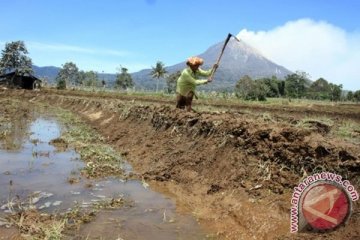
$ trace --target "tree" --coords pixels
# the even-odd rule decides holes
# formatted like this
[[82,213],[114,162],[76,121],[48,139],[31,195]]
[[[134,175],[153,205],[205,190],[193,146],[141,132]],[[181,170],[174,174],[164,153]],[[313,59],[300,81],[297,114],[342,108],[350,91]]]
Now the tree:
[[248,75],[244,75],[236,84],[235,89],[236,96],[245,100],[255,100],[256,98],[256,87],[254,81]]
[[269,91],[269,88],[265,83],[264,79],[258,79],[254,81],[247,75],[245,75],[238,81],[235,87],[235,92],[236,96],[245,100],[253,100],[266,101],[266,97]]
[[27,56],[28,52],[26,47],[23,41],[16,41],[14,42],[6,43],[5,48],[2,52],[2,56],[0,62],[0,73],[4,74],[13,71],[15,71],[20,74],[31,74],[33,73],[32,66],[32,59]]
[[354,99],[354,93],[351,91],[350,90],[347,94],[346,99],[349,101],[353,101]]
[[76,82],[75,80],[76,85],[85,85],[86,78],[86,74],[85,71],[81,70],[78,72],[78,76]]
[[65,88],[71,84],[80,84],[79,81],[80,81],[79,72],[78,68],[75,63],[71,62],[68,62],[64,64],[60,70],[56,78],[56,81],[58,85],[58,88],[63,87]]
[[[279,97],[281,96],[280,92],[281,84],[282,81],[277,79],[276,76],[272,76],[271,78],[267,77],[255,80],[258,81],[260,85],[260,82],[266,86],[266,97]],[[282,91],[283,93],[283,89],[281,89]]]
[[128,69],[124,67],[120,67],[119,69],[118,67],[118,72],[116,76],[116,80],[115,84],[117,88],[126,89],[134,86],[133,80],[131,76],[128,72]]
[[94,71],[88,71],[84,73],[84,83],[82,83],[86,86],[91,87],[96,87],[100,85],[100,81],[98,77],[98,74]]
[[319,100],[323,100],[331,98],[330,97],[330,87],[329,82],[322,78],[319,78],[311,84],[308,90],[308,96],[313,99]]
[[64,79],[59,79],[55,80],[57,81],[57,89],[66,89],[66,80]]
[[182,72],[178,71],[174,73],[173,73],[166,77],[167,88],[167,92],[170,93],[174,93],[176,90],[177,79],[180,77],[181,73]]
[[286,94],[288,97],[297,98],[301,98],[305,96],[306,92],[306,85],[309,80],[307,74],[303,72],[297,72],[297,73],[289,75],[286,76],[285,81],[285,90]]
[[165,76],[167,72],[164,67],[164,65],[161,61],[157,61],[156,65],[154,66],[156,67],[152,67],[152,70],[150,74],[152,78],[156,78],[157,80],[156,88],[156,92],[158,92],[158,89],[159,79],[165,77]]
[[330,91],[330,100],[333,101],[339,101],[341,97],[342,89],[342,84],[338,85],[330,83],[329,85]]
[[262,101],[266,101],[266,97],[269,93],[269,88],[263,81],[259,80],[255,80],[255,95],[257,99],[257,100]]
[[356,102],[360,102],[360,90],[358,90],[354,92],[354,99]]
[[283,97],[286,95],[285,85],[285,81],[283,80],[278,80],[278,87],[280,96]]

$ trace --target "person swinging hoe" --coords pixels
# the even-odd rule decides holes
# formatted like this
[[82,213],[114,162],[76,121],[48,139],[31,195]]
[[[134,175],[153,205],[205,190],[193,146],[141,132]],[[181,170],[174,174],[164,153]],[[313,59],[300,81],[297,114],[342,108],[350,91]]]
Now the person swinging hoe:
[[[215,71],[218,67],[217,63],[213,65],[213,68],[205,71],[199,67],[205,62],[202,58],[198,57],[189,57],[185,65],[189,66],[182,71],[180,76],[177,81],[176,94],[177,92],[177,101],[176,108],[185,109],[188,111],[195,111],[191,108],[193,97],[197,98],[195,91],[197,85],[206,84],[212,81],[211,77]],[[199,79],[202,77],[209,77],[206,79]]]

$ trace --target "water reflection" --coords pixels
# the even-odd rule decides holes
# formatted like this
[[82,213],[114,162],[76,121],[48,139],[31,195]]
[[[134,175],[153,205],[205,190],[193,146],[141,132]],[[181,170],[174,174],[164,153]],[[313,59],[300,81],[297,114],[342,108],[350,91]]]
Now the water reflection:
[[[144,187],[142,181],[126,181],[116,178],[110,178],[99,180],[90,180],[80,176],[80,169],[85,165],[74,150],[60,151],[49,143],[52,139],[58,138],[61,134],[61,127],[55,118],[38,118],[29,125],[24,120],[14,124],[14,131],[11,139],[19,145],[18,151],[0,149],[0,185],[0,215],[11,211],[16,208],[14,199],[19,199],[31,206],[45,212],[51,212],[55,210],[59,212],[65,211],[76,206],[83,208],[89,208],[93,203],[107,198],[122,197],[132,202],[132,207],[125,207],[118,210],[106,211],[101,211],[93,222],[82,226],[79,235],[87,236],[91,239],[100,237],[104,239],[117,239],[113,236],[120,236],[126,239],[202,239],[204,235],[194,218],[187,214],[179,213],[176,208],[176,204],[170,199],[161,194]],[[78,179],[71,185],[69,179]],[[132,169],[128,165],[128,170]]]
[[[1,121],[0,129],[3,136],[0,140],[0,144],[1,148],[2,148],[15,151],[21,149],[22,145],[26,138],[27,137],[29,125],[30,123],[27,117],[23,117],[15,115],[16,117],[13,118],[9,120],[2,122]],[[24,113],[25,115],[29,113]]]

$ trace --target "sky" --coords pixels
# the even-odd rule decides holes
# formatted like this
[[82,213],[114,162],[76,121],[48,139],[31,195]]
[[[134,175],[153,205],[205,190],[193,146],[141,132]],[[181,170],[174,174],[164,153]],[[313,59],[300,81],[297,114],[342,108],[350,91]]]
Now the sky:
[[38,66],[54,66],[61,67],[65,62],[73,61],[81,70],[114,73],[121,66],[128,68],[130,73],[146,68],[150,68],[160,61],[168,66],[184,61],[190,56],[201,54],[214,44],[223,41],[229,32],[236,35],[243,41],[255,48],[268,59],[292,71],[303,71],[309,74],[312,81],[322,77],[335,84],[343,84],[343,88],[349,90],[360,90],[360,1],[354,0],[203,0],[0,0],[1,7],[0,24],[0,50],[4,49],[5,43],[20,40],[24,41],[33,63]]

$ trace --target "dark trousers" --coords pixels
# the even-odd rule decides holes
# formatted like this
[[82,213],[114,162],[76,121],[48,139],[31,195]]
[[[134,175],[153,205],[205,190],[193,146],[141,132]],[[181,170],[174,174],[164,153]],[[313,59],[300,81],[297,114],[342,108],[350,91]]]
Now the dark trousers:
[[191,111],[193,109],[191,108],[193,97],[194,97],[194,93],[195,92],[191,91],[185,96],[181,95],[182,94],[177,93],[177,101],[176,108],[185,109],[185,107],[187,111]]

